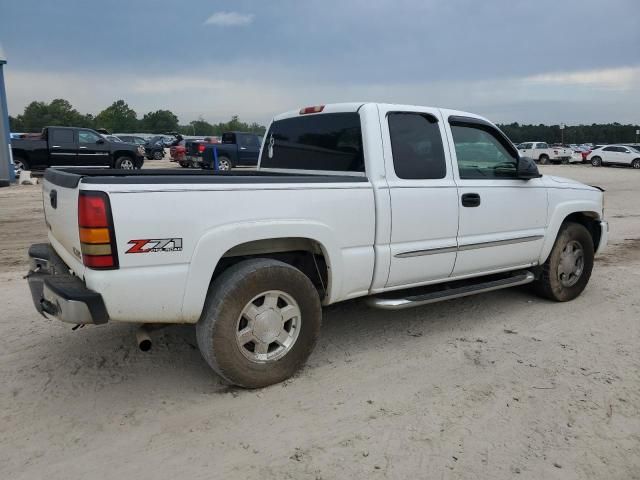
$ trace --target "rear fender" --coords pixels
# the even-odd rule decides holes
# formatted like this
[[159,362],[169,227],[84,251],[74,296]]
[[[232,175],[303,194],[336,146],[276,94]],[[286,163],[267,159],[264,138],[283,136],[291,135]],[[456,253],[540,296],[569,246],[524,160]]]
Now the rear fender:
[[330,304],[342,289],[343,265],[341,250],[329,227],[321,223],[298,220],[289,220],[275,219],[222,225],[205,232],[196,245],[190,263],[183,300],[182,311],[183,322],[195,323],[201,315],[209,286],[216,266],[225,253],[234,247],[251,241],[280,238],[305,238],[317,242],[322,248],[328,268],[327,300]]

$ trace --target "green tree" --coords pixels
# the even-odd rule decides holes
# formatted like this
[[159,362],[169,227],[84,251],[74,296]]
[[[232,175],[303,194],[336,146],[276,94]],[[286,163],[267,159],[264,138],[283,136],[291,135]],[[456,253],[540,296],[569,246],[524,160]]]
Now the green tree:
[[174,131],[177,131],[179,127],[178,119],[175,114],[168,110],[156,110],[158,111],[148,113],[143,116],[142,125],[143,130],[148,133],[162,133]]
[[16,117],[9,116],[9,120],[10,130],[12,132],[23,132],[24,130],[22,119],[20,115]]
[[18,116],[16,120],[22,123],[23,130],[30,132],[38,132],[44,127],[53,125],[62,126],[94,127],[94,119],[90,114],[84,115],[79,113],[67,100],[61,99],[55,99],[50,103],[35,101],[26,106],[23,114]]
[[123,100],[118,100],[98,114],[95,119],[96,128],[104,128],[112,132],[133,132],[137,129],[138,123],[136,112]]

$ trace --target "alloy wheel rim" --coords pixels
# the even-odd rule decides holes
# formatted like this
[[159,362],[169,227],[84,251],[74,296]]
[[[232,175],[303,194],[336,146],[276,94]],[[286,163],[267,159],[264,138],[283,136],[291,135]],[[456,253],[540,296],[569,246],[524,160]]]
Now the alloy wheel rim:
[[581,244],[574,240],[567,243],[560,255],[557,271],[558,278],[561,284],[565,287],[572,287],[578,282],[581,277],[584,270],[584,251]]
[[121,169],[134,169],[134,167],[133,163],[130,159],[126,159],[121,162]]
[[293,347],[299,335],[301,324],[301,311],[296,301],[287,293],[277,290],[269,290],[256,296],[246,304],[239,316],[236,327],[236,342],[243,356],[254,363],[268,363],[276,361],[288,353]]
[[226,171],[230,170],[230,166],[228,161],[226,160],[219,160],[218,165],[218,170]]

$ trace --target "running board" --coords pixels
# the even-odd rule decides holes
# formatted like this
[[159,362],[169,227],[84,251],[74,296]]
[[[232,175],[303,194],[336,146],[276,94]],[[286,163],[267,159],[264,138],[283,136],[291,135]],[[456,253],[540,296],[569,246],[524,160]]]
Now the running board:
[[[450,284],[444,288],[417,295],[406,295],[399,297],[390,297],[391,293],[376,297],[370,297],[367,301],[368,305],[377,308],[394,310],[414,307],[472,295],[526,284],[533,282],[535,278],[533,273],[529,271],[525,271],[505,277],[489,280],[482,281],[479,283],[468,283],[468,281],[453,282],[461,286],[452,286]],[[413,293],[417,290],[413,288]]]

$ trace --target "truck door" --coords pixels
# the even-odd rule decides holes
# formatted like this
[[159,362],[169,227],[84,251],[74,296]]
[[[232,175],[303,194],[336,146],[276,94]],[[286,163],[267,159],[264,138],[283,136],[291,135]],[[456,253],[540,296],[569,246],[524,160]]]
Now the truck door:
[[416,107],[409,110],[398,111],[380,106],[380,113],[386,174],[390,195],[391,208],[390,267],[386,287],[414,286],[449,277],[454,266],[457,248],[456,237],[458,226],[458,203],[457,190],[453,175],[450,156],[443,140],[445,131],[440,113],[437,109]]
[[111,162],[110,155],[110,145],[103,137],[92,131],[82,129],[78,131],[78,160],[77,164],[81,166],[109,166]]
[[77,141],[74,129],[66,128],[48,128],[47,130],[50,161],[50,167],[76,165],[77,159]]
[[518,146],[518,149],[521,157],[526,157],[538,159],[535,157],[535,153],[533,150],[534,143],[523,143]]
[[238,154],[239,164],[253,166],[257,165],[257,159],[258,161],[260,143],[256,135],[249,134],[237,134],[238,148]]
[[504,134],[484,120],[458,116],[444,112],[450,126],[447,133],[457,165],[454,174],[458,186],[460,213],[458,236],[458,251],[453,276],[461,276],[534,265],[537,261],[543,244],[546,227],[547,205],[547,191],[541,179],[520,180],[516,178],[517,153]]

